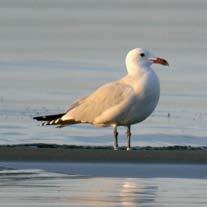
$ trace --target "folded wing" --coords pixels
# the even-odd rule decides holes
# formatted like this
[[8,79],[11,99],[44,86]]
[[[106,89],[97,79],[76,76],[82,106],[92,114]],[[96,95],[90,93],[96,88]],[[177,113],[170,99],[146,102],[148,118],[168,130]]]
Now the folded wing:
[[130,102],[133,102],[134,97],[134,93],[133,89],[129,86],[125,84],[118,82],[113,82],[102,86],[93,93],[87,97],[80,100],[72,104],[70,108],[67,112],[61,119],[62,121],[67,123],[68,120],[73,120],[80,123],[91,123],[97,125],[108,125],[119,122],[126,114],[130,106]]

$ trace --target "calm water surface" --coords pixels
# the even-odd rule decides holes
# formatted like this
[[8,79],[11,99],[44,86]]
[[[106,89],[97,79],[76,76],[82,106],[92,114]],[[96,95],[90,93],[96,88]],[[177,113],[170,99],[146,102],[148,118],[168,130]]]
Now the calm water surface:
[[[206,61],[207,47],[207,2],[203,0],[193,1],[189,0],[177,1],[154,0],[145,1],[127,0],[107,0],[103,1],[93,0],[49,0],[41,1],[17,0],[0,1],[0,144],[32,143],[36,142],[66,144],[101,145],[112,145],[112,129],[98,129],[88,126],[74,126],[58,129],[51,127],[39,127],[32,119],[32,115],[58,113],[66,110],[71,103],[77,98],[88,94],[102,84],[120,78],[126,74],[124,62],[125,56],[130,49],[137,47],[143,47],[150,48],[155,55],[166,58],[170,64],[170,68],[154,66],[161,82],[161,96],[159,104],[152,116],[142,123],[133,127],[133,145],[149,145],[153,146],[174,145],[207,145],[207,65]],[[124,178],[114,177],[75,175],[54,173],[42,170],[10,170],[2,168],[0,172],[0,200],[2,206],[99,206],[123,206],[178,207],[206,206],[206,198],[207,186],[206,179],[184,178],[179,176],[175,177],[157,177],[145,178],[125,176]],[[125,144],[125,129],[121,129],[121,144]],[[182,176],[190,172],[183,171]]]
[[[207,13],[207,2],[202,0],[194,1],[146,1],[97,1],[93,0],[87,1],[82,0],[72,1],[38,1],[14,0],[6,1],[0,0],[0,98],[0,144],[32,143],[36,142],[93,145],[112,145],[112,129],[98,129],[88,126],[73,126],[62,129],[55,129],[51,127],[39,127],[32,119],[33,115],[64,112],[75,99],[88,94],[102,84],[120,78],[126,74],[124,59],[127,52],[131,49],[137,47],[143,47],[150,48],[156,56],[166,57],[170,64],[170,68],[154,66],[161,82],[161,96],[159,104],[152,116],[142,123],[133,127],[133,145],[150,145],[154,146],[173,145],[207,145],[207,86],[206,82],[207,72],[206,56],[207,52],[207,29],[206,25]],[[125,144],[125,129],[121,129],[121,144]]]
[[[30,169],[24,170],[18,170],[2,168],[0,171],[0,197],[2,206],[25,206],[29,207],[36,206],[101,206],[120,206],[127,207],[144,206],[157,207],[166,206],[175,207],[179,206],[186,207],[192,207],[197,206],[202,207],[206,206],[207,200],[206,196],[207,188],[207,183],[206,179],[181,178],[178,174],[177,177],[157,177],[139,178],[139,175],[133,178],[125,177],[124,178],[116,177],[88,176],[80,173],[79,175],[71,174],[64,174],[49,172],[42,170],[34,170]],[[73,167],[69,164],[67,165],[68,171],[73,171]],[[190,167],[194,170],[196,170],[196,165]],[[111,167],[106,164],[105,168]],[[198,166],[199,170],[203,166]],[[187,175],[189,173],[184,170]],[[176,166],[181,168],[183,166]],[[102,169],[102,174],[104,174]]]

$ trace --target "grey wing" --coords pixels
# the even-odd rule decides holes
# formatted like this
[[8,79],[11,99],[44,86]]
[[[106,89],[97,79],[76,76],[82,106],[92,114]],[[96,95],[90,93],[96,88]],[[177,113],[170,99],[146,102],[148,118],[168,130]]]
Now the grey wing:
[[123,114],[126,109],[127,102],[129,102],[131,98],[133,98],[134,92],[133,94],[133,89],[129,86],[119,82],[113,82],[103,86],[99,88],[93,93],[87,97],[84,98],[72,104],[70,108],[66,114],[62,118],[63,121],[66,121],[72,119],[78,122],[87,123],[91,123],[99,125],[104,124],[116,122],[119,117]]
[[80,99],[71,104],[70,108],[68,109],[66,113],[67,113],[73,109],[79,106],[87,97],[84,97]]

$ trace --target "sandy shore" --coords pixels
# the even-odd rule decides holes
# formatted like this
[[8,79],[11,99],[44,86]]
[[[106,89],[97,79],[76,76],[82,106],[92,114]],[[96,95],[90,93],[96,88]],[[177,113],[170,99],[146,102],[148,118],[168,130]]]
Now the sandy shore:
[[192,149],[174,147],[162,148],[145,148],[135,149],[131,151],[127,151],[123,150],[115,151],[107,147],[98,148],[94,147],[85,148],[83,147],[74,147],[68,146],[69,147],[58,146],[45,146],[29,145],[27,146],[23,145],[20,146],[0,146],[0,161],[40,161],[77,162],[127,162],[131,163],[135,162],[152,163],[207,163],[207,150],[203,150],[199,148],[190,148]]

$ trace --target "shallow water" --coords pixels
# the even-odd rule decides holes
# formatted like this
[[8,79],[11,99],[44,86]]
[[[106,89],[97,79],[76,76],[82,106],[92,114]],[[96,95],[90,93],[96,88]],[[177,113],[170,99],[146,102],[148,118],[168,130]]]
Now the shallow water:
[[[160,168],[160,176],[139,177],[138,173],[135,177],[127,177],[127,171],[125,177],[108,177],[104,176],[104,170],[109,168],[112,166],[106,164],[102,166],[102,170],[94,176],[91,176],[91,172],[86,175],[83,173],[85,168],[89,168],[94,165],[90,163],[87,167],[78,163],[79,169],[68,163],[64,165],[62,164],[67,170],[67,174],[54,173],[54,169],[61,171],[59,168],[61,164],[54,163],[39,165],[41,164],[33,163],[21,165],[20,163],[12,164],[0,163],[1,166],[22,166],[18,169],[0,169],[0,195],[1,205],[6,206],[64,206],[125,206],[129,207],[140,206],[147,206],[154,207],[167,206],[174,207],[178,206],[189,207],[197,206],[204,207],[207,203],[206,193],[207,189],[207,183],[206,179],[192,178],[189,177],[183,178],[177,173],[175,177],[168,176],[166,177],[162,177],[162,167],[170,171],[173,167],[169,165],[165,166],[161,165],[157,165],[157,169]],[[191,165],[183,167],[182,165],[174,166],[174,168],[181,168],[186,175],[192,174],[188,171],[190,167],[192,171],[201,170],[203,166]],[[30,167],[37,167],[41,167],[49,165],[51,167],[49,171],[34,169]],[[146,170],[145,166],[140,164],[139,168]],[[153,169],[153,165],[147,165],[149,169]],[[21,169],[23,166],[31,169]],[[78,174],[74,174],[74,169],[76,169]],[[139,166],[131,166],[136,169]],[[128,166],[122,164],[123,168]],[[115,163],[113,171],[116,167]]]
[[[8,144],[42,142],[46,143],[96,145],[111,145],[113,140],[111,129],[98,129],[87,126],[73,126],[62,129],[55,129],[51,127],[39,127],[32,119],[33,115],[56,113],[65,111],[72,102],[77,98],[88,94],[103,83],[120,78],[126,73],[124,63],[124,59],[127,52],[134,47],[143,47],[150,48],[154,54],[166,58],[170,64],[170,68],[154,66],[161,82],[161,96],[159,104],[152,116],[142,123],[133,127],[133,145],[150,145],[154,146],[173,145],[207,145],[207,86],[206,82],[207,72],[207,65],[206,60],[207,48],[206,43],[207,35],[206,18],[207,1],[179,1],[167,2],[163,0],[142,2],[138,1],[97,1],[93,0],[87,1],[82,0],[72,1],[36,1],[16,0],[6,1],[0,0],[0,87],[0,144]],[[120,143],[125,145],[125,130],[121,129]]]

